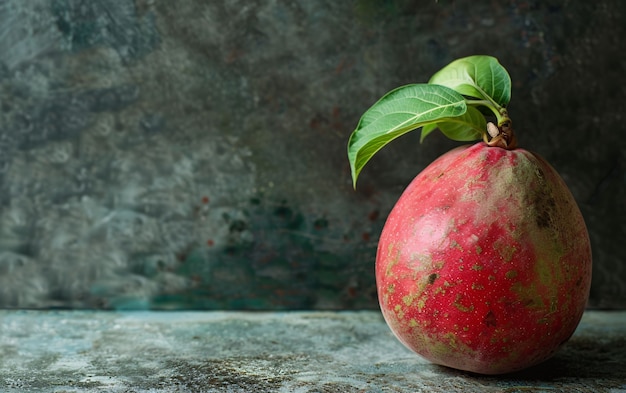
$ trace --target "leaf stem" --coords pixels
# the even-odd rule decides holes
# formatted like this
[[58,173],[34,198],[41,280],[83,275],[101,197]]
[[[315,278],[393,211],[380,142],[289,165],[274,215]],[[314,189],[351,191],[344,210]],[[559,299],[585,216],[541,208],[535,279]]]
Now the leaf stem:
[[516,147],[517,143],[512,126],[512,122],[505,107],[502,107],[492,100],[470,100],[466,99],[466,104],[473,106],[484,106],[491,110],[494,114],[497,120],[498,135],[491,135],[486,132],[488,131],[483,131],[483,139],[489,146],[498,146],[507,149],[513,149]]
[[466,104],[473,106],[482,106],[486,107],[492,111],[496,118],[499,126],[506,122],[507,120],[510,121],[506,109],[500,106],[492,100],[466,100]]

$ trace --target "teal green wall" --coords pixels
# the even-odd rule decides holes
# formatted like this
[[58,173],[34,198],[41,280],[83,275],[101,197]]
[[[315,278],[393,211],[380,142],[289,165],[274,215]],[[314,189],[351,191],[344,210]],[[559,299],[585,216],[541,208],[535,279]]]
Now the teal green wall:
[[362,174],[357,192],[352,189],[346,153],[346,140],[363,112],[385,92],[402,84],[427,81],[431,74],[455,58],[477,53],[497,56],[511,74],[514,84],[510,111],[522,146],[543,155],[560,171],[579,203],[590,228],[595,262],[591,307],[626,307],[625,229],[626,151],[623,135],[625,106],[623,44],[626,4],[616,0],[568,3],[539,1],[486,2],[464,1],[148,1],[8,0],[0,3],[0,307],[87,308],[334,309],[377,308],[373,269],[377,238],[389,210],[410,180],[432,160],[457,144],[434,134],[420,145],[418,135],[406,135],[376,156]]

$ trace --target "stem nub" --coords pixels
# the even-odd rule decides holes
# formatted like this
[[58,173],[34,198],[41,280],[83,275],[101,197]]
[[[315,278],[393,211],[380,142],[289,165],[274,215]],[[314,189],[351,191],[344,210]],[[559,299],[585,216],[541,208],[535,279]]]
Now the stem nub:
[[487,132],[483,134],[483,140],[490,146],[495,146],[510,150],[517,148],[517,141],[512,126],[512,122],[508,115],[507,109],[503,107],[487,96],[488,99],[482,100],[466,100],[467,105],[485,106],[491,110],[497,119],[498,124],[497,126],[492,122],[487,123]]
[[515,149],[517,145],[517,141],[513,129],[511,120],[505,115],[499,122],[498,126],[490,122],[487,125],[487,133],[483,133],[483,138],[487,145],[500,147],[509,150]]

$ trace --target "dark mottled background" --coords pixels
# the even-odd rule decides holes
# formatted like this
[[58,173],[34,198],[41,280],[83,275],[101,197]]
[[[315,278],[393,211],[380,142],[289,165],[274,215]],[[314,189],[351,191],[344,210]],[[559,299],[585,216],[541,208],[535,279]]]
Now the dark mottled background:
[[409,181],[432,160],[457,144],[433,134],[420,146],[418,133],[407,135],[379,153],[363,172],[358,191],[353,192],[345,150],[347,139],[363,111],[390,89],[406,83],[425,82],[431,74],[457,57],[484,53],[498,57],[514,79],[511,113],[522,146],[546,157],[566,179],[585,216],[592,240],[595,266],[590,306],[626,308],[626,151],[624,118],[626,114],[625,3],[621,0],[577,1],[338,1],[0,0],[0,307],[194,308],[315,309],[376,308],[373,268],[377,238],[389,210]]

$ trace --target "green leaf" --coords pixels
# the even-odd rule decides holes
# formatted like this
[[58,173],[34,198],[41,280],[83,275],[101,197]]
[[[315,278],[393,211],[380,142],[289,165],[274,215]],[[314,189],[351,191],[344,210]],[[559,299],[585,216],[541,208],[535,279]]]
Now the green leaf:
[[395,89],[388,93],[363,114],[348,143],[348,154],[354,187],[361,170],[374,154],[389,142],[406,133],[423,126],[463,115],[468,110],[464,97],[448,87],[430,84],[412,84]]
[[457,141],[471,141],[481,139],[486,127],[486,122],[485,117],[481,114],[479,110],[473,107],[468,107],[466,113],[459,117],[453,118],[437,124],[437,126],[444,135],[450,139]]
[[466,96],[494,102],[501,107],[505,107],[509,103],[511,96],[511,80],[509,75],[505,68],[500,64],[496,58],[489,56],[477,55],[456,60],[443,68],[431,77],[429,83],[441,85],[449,87]]
[[420,143],[422,143],[426,136],[430,134],[431,132],[435,131],[438,127],[437,123],[430,123],[432,124],[425,125],[422,129],[420,139]]
[[436,123],[428,124],[422,128],[420,142],[423,142],[426,136],[430,134],[433,130],[439,129],[447,138],[457,141],[471,141],[481,139],[483,133],[486,128],[486,122],[485,118],[477,108],[468,106],[466,113],[460,116]]

